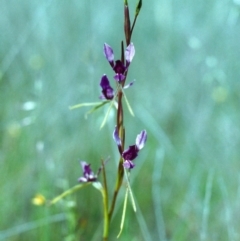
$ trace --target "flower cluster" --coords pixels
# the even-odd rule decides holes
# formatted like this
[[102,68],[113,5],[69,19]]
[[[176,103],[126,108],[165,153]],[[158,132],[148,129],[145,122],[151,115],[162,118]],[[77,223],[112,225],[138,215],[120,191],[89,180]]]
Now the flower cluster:
[[[136,138],[135,145],[130,145],[127,149],[123,151],[121,140],[118,133],[117,129],[116,127],[113,133],[113,138],[117,145],[119,149],[119,151],[124,160],[123,165],[126,169],[130,169],[134,168],[135,164],[132,161],[137,157],[139,152],[144,146],[147,140],[147,134],[146,130],[141,131],[140,134],[138,134]],[[83,176],[78,179],[79,182],[95,182],[97,179],[98,175],[94,174],[94,173],[90,167],[90,166],[91,165],[84,161],[80,162],[83,172]],[[101,167],[98,172],[99,175],[99,173],[101,169]]]
[[97,174],[96,176],[92,170],[91,171],[90,164],[86,163],[88,162],[82,161],[80,162],[83,172],[83,176],[78,179],[79,182],[95,182],[97,179]]
[[113,138],[117,145],[118,145],[119,151],[124,160],[123,165],[124,167],[128,169],[132,169],[135,165],[132,161],[137,157],[139,152],[144,146],[147,140],[147,134],[146,130],[141,131],[139,135],[137,135],[135,143],[135,145],[133,145],[129,146],[127,150],[122,151],[122,144],[116,127],[113,133]]
[[[133,43],[129,44],[130,45],[126,48],[125,53],[126,64],[119,60],[114,61],[114,55],[113,50],[109,45],[105,43],[104,46],[104,54],[110,65],[115,73],[114,78],[118,83],[121,83],[126,77],[126,73],[131,62],[135,54],[135,49]],[[114,97],[114,91],[109,82],[109,81],[108,77],[104,74],[101,79],[100,84],[100,85],[102,89],[102,95],[99,97],[102,99],[112,100]],[[132,81],[130,84],[124,87],[125,89],[129,87],[134,83]]]

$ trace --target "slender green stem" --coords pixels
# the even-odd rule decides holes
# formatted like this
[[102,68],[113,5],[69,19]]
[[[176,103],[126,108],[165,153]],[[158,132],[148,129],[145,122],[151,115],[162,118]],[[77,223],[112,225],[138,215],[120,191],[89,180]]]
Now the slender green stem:
[[104,225],[103,236],[103,240],[106,241],[108,239],[109,229],[109,223],[108,206],[108,192],[107,183],[105,167],[104,162],[102,161],[103,183],[103,187],[102,191],[103,201],[104,217]]
[[123,174],[124,172],[122,162],[123,162],[121,157],[120,159],[118,169],[118,174],[117,178],[114,192],[112,201],[110,209],[108,214],[109,218],[110,221],[115,207],[115,205],[119,191],[122,184],[123,178]]
[[[118,168],[117,177],[116,181],[115,188],[111,205],[109,212],[109,219],[110,221],[114,210],[116,201],[120,188],[122,184],[124,172],[122,162],[123,164],[123,160],[121,156],[119,161]],[[124,149],[125,133],[125,131],[123,125],[123,116],[122,97],[122,93],[121,89],[119,89],[118,96],[118,100],[117,119],[117,125],[118,133],[122,143],[122,150]]]
[[107,192],[105,188],[104,187],[102,191],[103,201],[104,217],[104,225],[103,236],[103,240],[107,240],[108,239],[109,229],[109,222],[108,207],[108,201]]
[[49,202],[49,205],[52,205],[56,203],[60,200],[69,195],[77,191],[85,186],[92,184],[90,183],[86,183],[82,184],[83,183],[79,184],[78,184],[73,187],[70,189],[64,192],[58,196],[54,198],[54,199]]

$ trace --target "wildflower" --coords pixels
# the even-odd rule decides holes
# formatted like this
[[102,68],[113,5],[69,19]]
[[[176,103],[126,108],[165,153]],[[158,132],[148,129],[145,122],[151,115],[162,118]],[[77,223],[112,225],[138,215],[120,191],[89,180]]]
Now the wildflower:
[[114,61],[114,56],[112,48],[107,44],[105,42],[104,47],[104,54],[106,58],[111,66],[115,73],[114,79],[119,82],[120,82],[125,79],[125,74],[135,54],[135,49],[133,43],[130,43],[128,47],[126,48],[125,53],[126,65],[120,60],[118,60]]
[[[146,130],[142,130],[139,135],[137,135],[135,143],[135,145],[132,145],[127,148],[129,149],[124,150],[121,154],[124,160],[123,165],[124,167],[128,169],[132,169],[135,165],[132,161],[138,156],[138,152],[143,148],[146,142],[147,138],[147,134]],[[121,139],[120,141],[120,139],[117,130],[117,128],[116,127],[113,133],[113,137],[115,141],[118,146],[120,153],[122,149]]]
[[114,91],[112,87],[111,87],[107,76],[105,75],[103,75],[101,79],[100,85],[102,88],[102,96],[100,96],[100,98],[109,100],[113,99],[114,95]]
[[90,167],[90,164],[86,163],[88,162],[82,161],[80,162],[83,172],[83,176],[78,179],[79,182],[95,182],[97,179],[97,175],[94,174]]
[[32,199],[32,204],[36,205],[37,206],[41,206],[45,204],[46,202],[46,198],[41,194],[36,194]]

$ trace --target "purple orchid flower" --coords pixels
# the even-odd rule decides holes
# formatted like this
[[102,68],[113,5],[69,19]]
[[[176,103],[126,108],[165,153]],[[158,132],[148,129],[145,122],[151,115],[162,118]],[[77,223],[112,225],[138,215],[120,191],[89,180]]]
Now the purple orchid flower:
[[104,74],[101,79],[100,85],[102,88],[102,95],[99,97],[102,99],[112,100],[114,96],[114,91],[112,87],[111,87],[107,76]]
[[123,158],[124,159],[123,166],[128,169],[132,169],[135,165],[132,161],[137,157],[139,152],[144,146],[147,140],[147,134],[146,130],[141,131],[139,135],[137,135],[135,143],[135,145],[132,145],[128,147],[129,148],[125,150],[121,153],[122,148],[122,144],[118,134],[117,127],[116,127],[113,133],[113,138],[116,143],[118,146],[119,151]]
[[82,161],[80,162],[83,172],[83,176],[78,179],[79,182],[85,182],[83,183],[90,182],[95,182],[97,179],[97,174],[96,176],[92,170],[91,171],[90,164],[86,163],[88,162]]
[[104,54],[106,58],[111,66],[115,73],[114,79],[119,82],[120,82],[125,79],[125,74],[135,54],[135,49],[133,43],[130,43],[128,47],[126,48],[125,53],[126,64],[125,64],[120,60],[118,60],[114,61],[114,54],[112,49],[109,45],[105,43],[104,46]]

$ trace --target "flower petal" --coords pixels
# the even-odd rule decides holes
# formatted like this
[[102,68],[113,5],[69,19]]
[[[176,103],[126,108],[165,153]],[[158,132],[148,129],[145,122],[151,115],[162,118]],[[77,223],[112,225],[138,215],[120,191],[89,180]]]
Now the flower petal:
[[138,150],[136,146],[137,145],[131,145],[133,146],[129,146],[129,148],[127,150],[123,151],[122,156],[124,159],[125,160],[131,161],[135,159],[138,155]]
[[81,166],[84,174],[88,172],[89,172],[89,168],[91,170],[88,163],[84,161],[80,161]]
[[121,140],[118,133],[117,126],[116,126],[113,133],[113,138],[114,140],[118,146],[119,147],[121,147],[122,143],[121,145]]
[[104,89],[109,87],[110,86],[108,78],[105,74],[102,76],[100,83],[100,86]]
[[114,58],[113,49],[109,45],[105,43],[104,46],[104,54],[109,63],[112,65],[114,64],[113,61],[114,63]]
[[100,86],[102,87],[102,93],[103,95],[99,97],[102,99],[106,99],[110,100],[113,99],[114,95],[114,91],[112,87],[110,86],[109,81],[106,75],[103,75],[100,82]]
[[130,87],[134,84],[135,80],[133,80],[133,81],[126,85],[125,85],[123,89],[126,89]]
[[117,60],[115,63],[115,64],[113,68],[113,69],[115,72],[116,73],[120,74],[124,74],[124,73],[126,69],[126,68],[122,62],[121,60]]
[[102,90],[102,93],[105,98],[105,99],[110,100],[112,100],[114,97],[114,92],[112,88],[110,87],[104,90]]
[[136,141],[136,146],[138,150],[141,150],[144,146],[147,139],[147,134],[146,130],[143,130],[138,136],[137,134]]
[[128,47],[126,48],[125,52],[125,56],[127,64],[128,65],[129,65],[133,58],[135,54],[135,49],[133,43],[130,43]]
[[120,82],[125,79],[125,75],[121,74],[116,73],[118,74],[114,75],[114,79],[119,82]]
[[123,166],[128,169],[132,169],[135,165],[132,161],[129,161],[127,160],[123,162]]
[[78,182],[88,182],[87,178],[83,177],[80,177],[78,180]]

